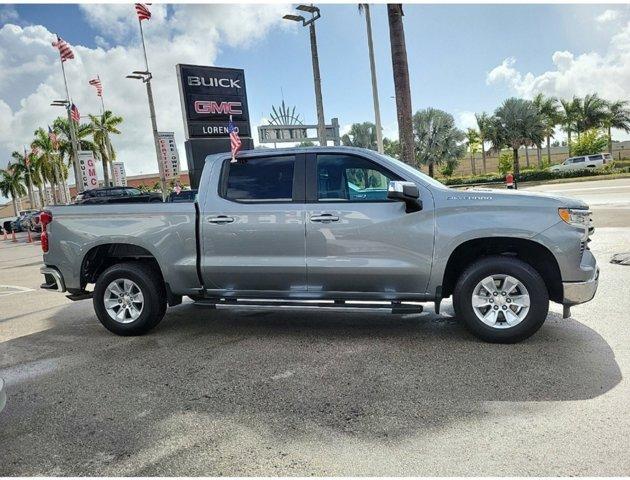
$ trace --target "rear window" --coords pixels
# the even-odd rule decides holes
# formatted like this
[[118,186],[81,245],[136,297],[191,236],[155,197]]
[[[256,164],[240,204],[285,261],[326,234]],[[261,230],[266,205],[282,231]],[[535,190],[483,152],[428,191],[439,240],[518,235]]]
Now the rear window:
[[589,156],[589,159],[592,160],[599,160],[603,159],[603,155],[599,154],[597,155],[593,155]]
[[236,163],[228,162],[224,171],[223,188],[222,196],[227,199],[242,202],[292,202],[293,190],[293,181],[295,160],[295,156],[277,156],[275,157],[266,157],[243,160]]

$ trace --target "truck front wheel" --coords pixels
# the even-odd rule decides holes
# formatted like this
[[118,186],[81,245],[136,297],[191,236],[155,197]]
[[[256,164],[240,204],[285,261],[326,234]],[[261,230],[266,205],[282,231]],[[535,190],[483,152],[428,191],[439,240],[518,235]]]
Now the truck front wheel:
[[453,294],[453,304],[457,316],[475,336],[489,342],[500,343],[515,343],[531,336],[542,326],[548,313],[549,297],[545,282],[537,271],[528,264],[516,258],[500,256],[485,257],[471,265],[460,275]]
[[131,263],[114,264],[103,272],[96,281],[93,297],[93,304],[98,318],[105,328],[116,334],[126,336],[144,334],[156,326],[162,319],[166,310],[166,294],[164,284],[159,273],[154,267],[149,264]]

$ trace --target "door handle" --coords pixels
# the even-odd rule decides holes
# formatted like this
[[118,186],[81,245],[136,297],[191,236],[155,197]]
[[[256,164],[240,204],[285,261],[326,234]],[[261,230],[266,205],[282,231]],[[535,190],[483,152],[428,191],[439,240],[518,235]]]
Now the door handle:
[[207,220],[209,223],[220,224],[225,224],[234,222],[234,218],[233,217],[229,217],[225,215],[218,215],[220,216],[212,217],[208,217]]
[[309,219],[313,222],[334,222],[339,221],[339,217],[328,213],[323,213],[325,214],[317,215],[312,215]]

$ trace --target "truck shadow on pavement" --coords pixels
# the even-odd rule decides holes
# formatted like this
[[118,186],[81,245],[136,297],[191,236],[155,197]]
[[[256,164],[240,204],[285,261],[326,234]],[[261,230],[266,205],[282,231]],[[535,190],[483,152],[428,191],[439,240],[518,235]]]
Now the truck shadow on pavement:
[[[0,375],[8,379],[8,404],[0,419],[0,451],[4,452],[0,475],[53,475],[250,474],[258,471],[225,452],[247,448],[252,463],[280,457],[277,448],[264,445],[343,436],[387,442],[478,416],[495,415],[492,402],[576,401],[590,399],[606,393],[620,382],[621,374],[610,347],[598,333],[579,322],[551,313],[542,329],[533,337],[516,345],[493,345],[476,340],[453,318],[430,313],[408,316],[359,313],[212,311],[187,303],[169,310],[165,319],[152,333],[142,337],[118,337],[106,331],[95,318],[89,302],[77,302],[55,314],[49,329],[0,343]],[[279,467],[264,472],[268,474],[307,474],[306,466],[278,463]],[[199,449],[206,452],[203,462],[194,456]]]

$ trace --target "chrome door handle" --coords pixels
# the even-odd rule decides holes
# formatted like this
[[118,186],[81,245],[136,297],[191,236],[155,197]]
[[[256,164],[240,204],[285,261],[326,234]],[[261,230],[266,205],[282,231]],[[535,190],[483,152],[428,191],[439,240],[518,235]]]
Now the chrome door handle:
[[234,222],[234,218],[223,215],[218,215],[220,216],[212,217],[208,217],[207,220],[210,223],[219,224],[223,224],[230,223]]
[[323,214],[319,215],[312,215],[309,219],[313,222],[334,222],[339,221],[339,217],[331,214]]

